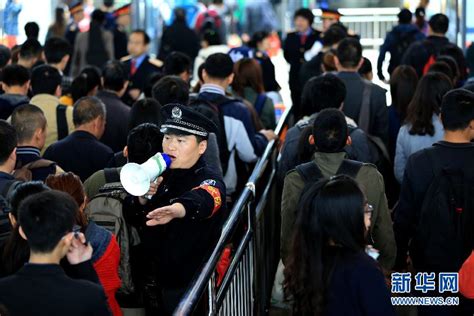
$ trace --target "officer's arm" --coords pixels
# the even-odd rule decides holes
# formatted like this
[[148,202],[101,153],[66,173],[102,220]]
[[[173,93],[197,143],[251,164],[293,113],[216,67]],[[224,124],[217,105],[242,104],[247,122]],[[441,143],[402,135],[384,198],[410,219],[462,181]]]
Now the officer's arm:
[[211,217],[219,211],[225,201],[225,187],[222,181],[212,179],[208,179],[204,181],[197,187],[185,193],[178,198],[173,200],[172,203],[181,203],[185,209],[185,217],[192,219],[205,219]]

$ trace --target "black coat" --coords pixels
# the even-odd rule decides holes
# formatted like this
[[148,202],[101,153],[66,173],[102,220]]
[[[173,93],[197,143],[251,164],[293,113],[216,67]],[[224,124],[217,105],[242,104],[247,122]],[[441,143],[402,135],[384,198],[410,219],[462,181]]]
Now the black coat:
[[[125,68],[128,73],[129,77],[129,83],[128,90],[137,89],[143,91],[148,84],[151,78],[156,74],[161,72],[161,68],[156,65],[149,60],[149,56],[146,56],[133,75],[131,75],[131,59],[129,59],[124,62]],[[127,104],[131,105],[130,102],[125,96],[128,96],[127,92],[126,95],[124,96]]]
[[50,160],[54,161],[66,171],[71,171],[80,177],[82,181],[84,181],[95,172],[105,168],[108,162],[113,156],[113,151],[107,146],[96,139],[96,137],[89,133],[84,131],[76,131],[63,139],[49,146],[44,155],[44,158]]
[[97,97],[105,104],[106,110],[106,125],[104,133],[100,140],[103,143],[109,147],[115,152],[122,151],[126,143],[128,132],[128,126],[130,115],[130,107],[125,104],[117,95],[112,92],[104,91],[98,91]]
[[223,222],[226,216],[226,209],[225,205],[226,193],[225,185],[221,177],[201,158],[191,169],[168,169],[163,175],[164,180],[160,185],[157,193],[146,207],[148,211],[175,203],[182,203],[187,211],[183,219],[174,219],[167,224],[150,227],[144,226],[145,217],[140,224],[142,241],[149,254],[153,254],[157,263],[157,283],[163,287],[169,289],[186,288],[194,276],[208,258],[220,235]]
[[[386,90],[376,85],[371,83],[372,87],[370,101],[370,117],[368,134],[380,137],[387,145],[388,141],[388,109],[386,105]],[[362,77],[357,72],[340,72],[336,75],[344,82],[347,91],[345,101],[344,99],[343,111],[345,115],[353,119],[357,124],[359,121],[359,116],[363,95],[364,85]]]
[[197,34],[193,30],[189,28],[185,22],[175,21],[170,27],[166,28],[164,32],[162,37],[160,49],[158,54],[158,58],[163,61],[164,61],[169,54],[174,51],[181,52],[189,56],[192,62],[193,62],[197,55],[201,47],[199,38]]
[[293,32],[288,34],[286,39],[283,44],[284,56],[286,60],[291,66],[290,71],[290,88],[293,86],[299,86],[299,72],[302,65],[305,61],[304,57],[304,53],[311,48],[316,41],[320,39],[320,32],[316,30],[312,29],[311,33],[308,35],[306,40],[304,44],[301,44],[300,36],[298,32]]
[[119,29],[116,25],[113,30],[114,40],[114,51],[115,59],[119,60],[124,57],[128,55],[127,44],[128,46],[128,41],[127,34],[126,32]]
[[98,315],[111,315],[107,305],[107,300],[103,290],[100,286],[91,282],[82,280],[73,280],[67,276],[59,265],[39,265],[27,264],[14,275],[0,280],[0,303],[6,307],[10,316],[39,315],[46,315],[50,316],[59,315],[79,316]]

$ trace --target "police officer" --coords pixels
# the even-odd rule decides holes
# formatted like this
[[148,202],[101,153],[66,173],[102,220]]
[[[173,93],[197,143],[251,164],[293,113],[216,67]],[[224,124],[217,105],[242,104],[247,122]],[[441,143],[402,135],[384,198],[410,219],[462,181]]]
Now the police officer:
[[[160,314],[171,314],[178,304],[188,287],[194,275],[198,273],[204,262],[208,258],[220,235],[223,222],[226,216],[225,198],[226,194],[224,181],[215,170],[216,166],[208,166],[202,156],[206,150],[208,137],[210,132],[215,132],[216,126],[204,116],[182,105],[176,104],[170,104],[163,109],[166,120],[160,129],[164,133],[163,146],[163,151],[170,156],[172,162],[170,167],[159,179],[157,189],[151,189],[149,193],[154,194],[152,199],[146,205],[146,209],[151,210],[146,216],[146,225],[141,232],[142,241],[145,250],[155,263],[157,285],[161,288],[159,292],[164,308]],[[140,203],[144,203],[146,199],[140,198]]]
[[69,10],[72,20],[67,26],[66,32],[65,36],[66,38],[72,46],[74,46],[76,37],[77,35],[80,31],[79,27],[79,23],[84,17],[84,11],[82,3],[82,1],[78,1],[74,3],[69,7]]
[[113,14],[116,20],[116,24],[113,29],[114,41],[114,49],[115,59],[119,60],[124,57],[128,54],[127,50],[128,38],[126,30],[130,24],[131,3],[123,6],[115,10]]

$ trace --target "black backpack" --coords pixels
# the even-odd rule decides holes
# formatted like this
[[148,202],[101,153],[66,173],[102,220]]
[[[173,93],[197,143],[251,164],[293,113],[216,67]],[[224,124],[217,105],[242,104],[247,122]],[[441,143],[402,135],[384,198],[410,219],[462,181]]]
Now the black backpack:
[[[320,180],[324,178],[323,174],[317,164],[311,161],[297,166],[295,169],[304,181],[305,187]],[[336,173],[336,175],[347,175],[355,179],[361,167],[366,164],[354,160],[344,159],[341,164]]]
[[219,150],[220,160],[224,176],[226,174],[228,166],[231,150],[228,149],[228,144],[225,129],[224,120],[224,116],[219,107],[227,103],[234,102],[235,100],[223,96],[211,102],[211,101],[203,99],[198,96],[195,100],[191,101],[189,105],[196,111],[206,116],[217,126],[218,130],[216,134]]
[[399,32],[395,33],[396,35],[396,43],[394,48],[391,52],[390,63],[392,65],[393,69],[400,64],[404,54],[412,43],[415,42],[418,30],[413,30],[409,32]]
[[410,255],[416,268],[420,270],[439,271],[458,271],[473,249],[473,237],[474,195],[474,168],[462,169],[451,169],[442,167],[433,150],[425,149],[423,154],[427,156],[433,167],[433,179],[430,184],[424,198],[419,216],[417,229],[410,246]]

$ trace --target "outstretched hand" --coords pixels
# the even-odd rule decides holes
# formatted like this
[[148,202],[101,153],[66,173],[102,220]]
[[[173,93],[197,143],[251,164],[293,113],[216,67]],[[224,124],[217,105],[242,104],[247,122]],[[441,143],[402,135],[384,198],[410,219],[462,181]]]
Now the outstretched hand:
[[172,219],[177,218],[181,218],[185,216],[186,212],[184,206],[180,203],[174,203],[174,204],[162,207],[154,210],[147,214],[147,218],[149,219],[146,223],[147,226],[152,226],[161,225],[169,223]]

